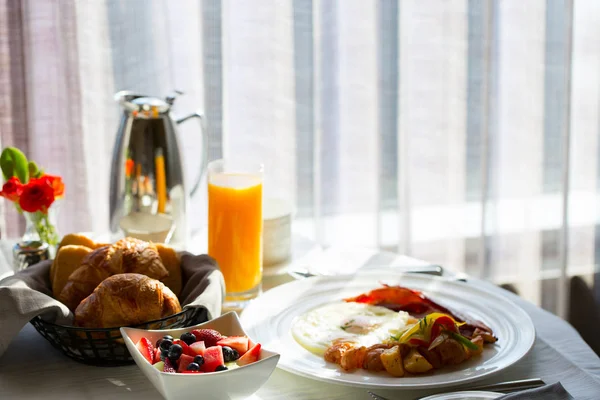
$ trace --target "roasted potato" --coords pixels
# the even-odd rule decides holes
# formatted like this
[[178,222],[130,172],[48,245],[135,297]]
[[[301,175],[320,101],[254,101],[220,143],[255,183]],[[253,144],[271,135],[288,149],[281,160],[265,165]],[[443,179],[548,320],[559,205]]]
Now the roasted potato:
[[324,356],[325,361],[340,364],[343,354],[347,351],[355,347],[354,343],[346,342],[339,342],[335,343],[331,346],[325,351]]
[[438,346],[434,349],[439,355],[443,364],[446,365],[453,365],[458,364],[464,361],[467,357],[466,350],[464,346],[460,343],[453,339],[450,338],[445,340]]
[[349,371],[362,367],[364,360],[366,354],[367,348],[363,346],[359,347],[355,347],[348,350],[341,355],[340,365],[344,370]]
[[481,336],[485,343],[495,343],[497,340],[497,338],[493,336],[493,335],[486,331],[476,328],[472,336],[474,338],[478,336]]
[[424,356],[420,354],[416,348],[412,348],[407,355],[403,360],[403,366],[406,371],[412,373],[416,374],[423,373],[430,371],[433,367],[427,360]]
[[477,336],[472,339],[471,342],[475,344],[478,348],[477,350],[466,349],[467,357],[468,358],[469,358],[475,355],[479,355],[482,353],[484,344],[484,340],[481,336]]
[[441,359],[438,353],[437,353],[433,350],[435,349],[429,350],[425,347],[420,346],[418,349],[419,353],[424,356],[431,365],[436,369],[441,368],[443,364],[442,363]]
[[380,357],[385,350],[384,348],[375,348],[367,350],[363,364],[363,369],[370,371],[381,371],[385,370],[384,366]]
[[395,346],[393,347],[382,351],[380,358],[382,364],[386,371],[393,376],[400,377],[404,376],[405,370],[404,372],[403,362],[399,346]]

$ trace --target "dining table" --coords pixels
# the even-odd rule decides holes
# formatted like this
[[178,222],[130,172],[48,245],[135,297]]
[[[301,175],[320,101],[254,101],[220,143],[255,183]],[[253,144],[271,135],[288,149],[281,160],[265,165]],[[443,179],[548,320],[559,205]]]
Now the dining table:
[[[41,399],[46,400],[81,399],[100,400],[113,399],[150,400],[163,398],[135,364],[117,367],[100,367],[81,364],[65,356],[42,337],[31,324],[27,324],[14,339],[7,350],[0,358],[0,399]],[[600,359],[568,322],[490,282],[443,268],[442,278],[450,280],[461,279],[469,285],[475,285],[488,291],[504,297],[520,307],[530,316],[536,331],[535,343],[526,356],[513,365],[477,382],[449,388],[417,390],[402,390],[368,389],[386,399],[417,399],[436,393],[471,389],[475,386],[532,378],[540,378],[548,385],[559,381],[575,399],[600,399]],[[301,400],[310,399],[367,400],[371,398],[367,389],[324,382],[296,375],[276,368],[266,383],[248,400],[297,399]],[[402,270],[431,264],[426,261],[375,249],[362,249],[362,256],[356,270],[386,267]],[[310,279],[314,272],[303,274],[293,261],[275,268],[265,268],[263,283],[263,292],[296,279]],[[0,277],[12,273],[12,240],[0,240]],[[302,252],[310,255],[311,262],[331,258],[338,251],[334,248],[321,252],[310,246]]]

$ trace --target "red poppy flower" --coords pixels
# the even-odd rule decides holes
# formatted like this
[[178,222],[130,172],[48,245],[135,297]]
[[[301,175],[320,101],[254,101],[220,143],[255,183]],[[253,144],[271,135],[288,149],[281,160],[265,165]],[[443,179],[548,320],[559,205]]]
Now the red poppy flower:
[[19,197],[20,197],[23,190],[23,185],[17,177],[13,176],[2,186],[2,191],[0,191],[0,196],[4,197],[9,200],[14,202],[19,201]]
[[33,179],[29,181],[27,185],[25,185],[19,199],[19,204],[22,209],[27,212],[34,212],[41,211],[46,214],[48,208],[51,206],[55,199],[53,187],[50,185],[48,180],[42,178],[38,179]]
[[43,176],[38,179],[43,180],[45,180],[49,186],[50,185],[53,189],[55,199],[56,198],[60,198],[63,196],[64,192],[64,184],[61,177],[47,174],[44,174]]

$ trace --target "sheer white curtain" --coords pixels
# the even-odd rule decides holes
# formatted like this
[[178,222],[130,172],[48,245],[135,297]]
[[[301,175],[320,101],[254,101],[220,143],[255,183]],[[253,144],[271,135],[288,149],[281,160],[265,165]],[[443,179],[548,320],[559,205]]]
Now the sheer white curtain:
[[[252,156],[267,164],[267,194],[292,200],[298,210],[294,229],[326,246],[368,246],[398,251],[502,283],[514,283],[523,296],[558,313],[568,293],[563,290],[568,276],[575,273],[591,280],[600,259],[598,225],[600,80],[600,3],[594,0],[502,0],[399,0],[279,0],[177,0],[33,1],[1,0],[0,16],[18,16],[6,30],[8,42],[1,42],[3,68],[0,77],[12,91],[1,94],[4,101],[2,145],[20,143],[49,169],[65,175],[69,192],[62,230],[106,230],[109,163],[119,112],[111,96],[123,88],[163,97],[176,88],[186,93],[176,101],[176,113],[201,108],[207,114],[210,158]],[[199,166],[200,141],[193,127],[182,127],[180,137],[190,180]],[[205,197],[194,199],[191,224],[200,230],[204,224]],[[14,218],[7,209],[5,232],[15,234]]]

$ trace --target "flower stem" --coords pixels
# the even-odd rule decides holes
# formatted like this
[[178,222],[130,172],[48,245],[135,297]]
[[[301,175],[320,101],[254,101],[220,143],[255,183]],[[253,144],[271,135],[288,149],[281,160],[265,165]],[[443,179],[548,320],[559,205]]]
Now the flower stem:
[[59,240],[58,234],[55,227],[50,221],[47,213],[43,213],[40,211],[36,211],[38,212],[32,213],[32,221],[39,236],[42,241],[48,243],[49,245],[56,246]]

